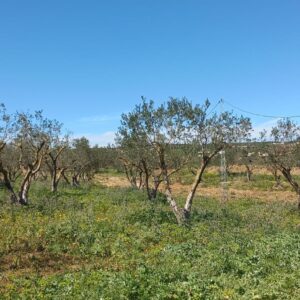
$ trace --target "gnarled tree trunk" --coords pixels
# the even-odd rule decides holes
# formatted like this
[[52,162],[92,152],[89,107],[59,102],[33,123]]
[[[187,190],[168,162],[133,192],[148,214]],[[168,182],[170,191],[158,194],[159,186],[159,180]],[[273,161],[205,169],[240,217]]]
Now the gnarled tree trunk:
[[300,209],[300,187],[298,183],[296,182],[291,173],[291,169],[290,168],[286,168],[282,166],[280,166],[280,171],[281,171],[283,175],[292,187],[297,194],[298,196],[298,209]]
[[192,205],[195,194],[198,186],[202,180],[202,178],[204,171],[206,168],[209,162],[208,158],[204,158],[202,164],[202,165],[198,170],[195,177],[192,187],[186,199],[186,200],[183,212],[184,212],[184,216],[185,220],[189,219],[191,212]]
[[160,164],[165,185],[165,194],[168,202],[177,220],[178,224],[183,224],[187,223],[190,217],[194,196],[195,198],[196,191],[199,185],[202,180],[202,177],[206,168],[211,160],[222,148],[221,147],[217,149],[209,156],[203,155],[201,165],[196,172],[195,178],[193,184],[185,202],[184,208],[182,209],[178,206],[175,200],[172,195],[172,191],[171,189],[169,176],[166,163],[165,162],[164,152],[163,149],[160,149],[159,154],[160,160]]
[[249,183],[252,179],[252,173],[253,175],[252,167],[246,164],[245,166],[246,168],[246,174],[247,180]]
[[28,203],[28,195],[31,183],[31,174],[27,175],[29,176],[25,176],[25,178],[22,183],[21,186],[19,193],[19,195],[18,202],[23,205],[27,205]]
[[4,181],[4,184],[6,188],[9,192],[11,196],[10,195],[11,200],[13,203],[17,202],[18,197],[17,196],[14,191],[12,184],[7,171],[3,166],[2,162],[0,160],[0,173],[2,173]]
[[47,143],[43,142],[36,148],[35,159],[32,164],[29,164],[23,168],[26,172],[21,184],[20,190],[18,194],[18,202],[23,205],[27,205],[28,203],[28,195],[32,180],[36,176],[39,171],[41,167],[42,162],[45,155],[44,148],[45,148]]

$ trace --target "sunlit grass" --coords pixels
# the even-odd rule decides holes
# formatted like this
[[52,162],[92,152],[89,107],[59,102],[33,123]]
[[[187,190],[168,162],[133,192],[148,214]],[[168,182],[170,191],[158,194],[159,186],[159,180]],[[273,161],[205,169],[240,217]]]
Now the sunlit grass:
[[177,225],[174,217],[162,196],[152,204],[143,192],[124,188],[107,188],[96,185],[88,185],[78,188],[65,187],[55,196],[48,192],[45,185],[35,184],[32,191],[31,203],[28,207],[12,206],[6,201],[3,191],[1,191],[2,204],[0,214],[0,299],[102,299],[176,299],[297,299],[300,292],[300,215],[293,203],[268,202],[251,199],[236,199],[222,205],[218,199],[196,198],[190,225],[183,228]]

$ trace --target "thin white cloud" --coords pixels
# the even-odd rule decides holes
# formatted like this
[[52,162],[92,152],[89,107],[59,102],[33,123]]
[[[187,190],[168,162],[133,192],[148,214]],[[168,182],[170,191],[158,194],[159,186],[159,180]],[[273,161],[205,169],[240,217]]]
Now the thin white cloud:
[[116,116],[100,115],[94,115],[96,116],[92,116],[84,117],[79,119],[79,122],[84,123],[100,123],[104,122],[115,121],[120,119],[120,116]]
[[97,145],[102,146],[106,146],[109,144],[113,144],[114,142],[115,136],[115,132],[111,131],[108,131],[101,134],[92,134],[88,133],[84,134],[77,134],[74,136],[75,138],[86,137],[90,142],[91,146]]
[[252,137],[255,138],[259,138],[260,136],[260,132],[263,132],[261,131],[266,130],[267,132],[267,136],[269,136],[273,127],[276,125],[279,119],[273,119],[268,121],[267,121],[260,124],[254,126],[253,128]]

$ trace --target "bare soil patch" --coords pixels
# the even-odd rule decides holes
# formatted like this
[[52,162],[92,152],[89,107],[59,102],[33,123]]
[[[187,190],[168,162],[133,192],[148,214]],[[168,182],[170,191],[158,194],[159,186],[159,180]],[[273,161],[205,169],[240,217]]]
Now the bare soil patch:
[[[272,190],[268,191],[263,191],[255,188],[247,189],[229,188],[228,193],[229,199],[250,198],[266,201],[274,201],[297,202],[297,195],[291,191]],[[96,182],[108,187],[130,187],[128,180],[124,177],[109,176],[109,175],[98,174],[94,177]],[[199,196],[206,197],[221,198],[222,192],[221,187],[204,187],[200,184],[196,194]],[[190,185],[184,185],[177,182],[172,184],[172,189],[175,195],[181,195],[186,196],[190,189]],[[217,170],[212,167],[209,172],[213,172]]]
[[[265,201],[275,201],[296,202],[297,200],[297,196],[295,193],[288,191],[264,191],[256,189],[244,189],[228,188],[228,196],[229,200],[232,199],[238,199],[242,198],[257,199]],[[200,184],[196,193],[197,196],[218,198],[222,198],[222,191],[221,187],[203,187],[202,188]],[[172,188],[175,194],[185,195],[189,192],[190,186],[186,185],[183,185],[179,183],[172,184]]]
[[110,176],[103,174],[96,174],[94,179],[96,183],[99,183],[105,186],[110,187],[130,187],[130,185],[128,181],[125,177],[115,176]]

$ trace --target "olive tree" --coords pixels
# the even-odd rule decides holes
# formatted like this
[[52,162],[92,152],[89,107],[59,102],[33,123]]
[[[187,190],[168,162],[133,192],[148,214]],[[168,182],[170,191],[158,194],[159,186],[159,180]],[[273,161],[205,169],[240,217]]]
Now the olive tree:
[[46,166],[47,166],[50,173],[51,179],[51,191],[56,192],[60,181],[68,167],[66,160],[63,159],[63,154],[69,145],[69,135],[62,135],[62,123],[56,122],[58,121],[53,121],[52,125],[48,133],[49,150],[45,159]]
[[74,186],[80,186],[80,179],[86,180],[90,180],[93,176],[95,171],[94,166],[94,156],[88,140],[84,137],[83,137],[72,140],[72,147],[68,151],[68,158],[70,167],[69,170],[71,172],[72,184]]
[[34,113],[16,113],[16,122],[17,134],[14,140],[14,143],[19,150],[19,162],[22,173],[23,174],[18,194],[18,202],[25,205],[28,204],[28,194],[33,180],[40,170],[43,161],[48,154],[50,149],[52,135],[57,130],[58,122],[55,120],[51,120],[44,117],[41,110]]
[[253,171],[255,167],[255,159],[256,153],[251,144],[249,142],[248,144],[240,146],[239,155],[239,162],[240,164],[245,166],[246,172],[246,177],[248,182],[250,182],[252,179]]
[[295,168],[300,166],[300,126],[296,124],[296,123],[289,119],[280,119],[271,131],[269,140],[267,134],[265,131],[261,133],[262,145],[262,154],[265,161],[272,166],[274,173],[277,169],[283,176],[291,186],[298,196],[298,207],[300,210],[300,184],[297,180],[293,172]]
[[242,116],[236,116],[231,112],[226,112],[219,114],[216,113],[212,114],[207,113],[207,110],[210,105],[209,102],[205,102],[204,108],[195,107],[193,114],[192,132],[194,133],[192,141],[199,154],[198,168],[190,191],[186,198],[185,204],[180,217],[185,221],[189,218],[191,211],[193,200],[197,189],[202,179],[206,169],[216,155],[220,153],[223,149],[230,147],[235,143],[243,141],[249,137],[252,128],[250,119]]
[[91,149],[93,157],[93,164],[94,162],[93,168],[96,170],[104,169],[109,168],[113,168],[118,170],[120,169],[120,165],[118,159],[118,149],[113,145],[107,144],[109,145],[100,147],[97,145],[93,146]]
[[[18,112],[8,117],[2,105],[1,116],[3,126],[1,126],[1,142],[0,171],[4,179],[5,185],[11,196],[11,200],[24,205],[28,204],[28,196],[32,181],[34,180],[40,170],[44,159],[49,152],[51,141],[51,137],[57,126],[57,121],[48,119],[44,117],[41,111],[37,111],[33,114],[29,113]],[[9,157],[14,159],[14,175],[10,174],[12,165],[9,161]],[[13,185],[13,182],[16,176],[20,176],[21,180],[18,186]],[[4,149],[12,152],[5,155]],[[20,174],[16,175],[17,171]]]
[[[142,103],[136,106],[132,112],[122,115],[121,124],[117,135],[116,142],[120,150],[120,159],[123,163],[128,178],[132,185],[141,187],[141,183],[146,188],[149,200],[155,198],[160,185],[165,179],[169,181],[171,176],[179,170],[188,160],[187,155],[179,155],[175,158],[176,153],[180,153],[175,145],[185,148],[188,123],[189,120],[187,115],[192,105],[185,99],[180,100],[171,98],[166,105],[162,105],[155,109],[153,100],[148,102],[142,97]],[[139,180],[136,179],[138,173]]]
[[21,176],[21,172],[19,164],[19,154],[18,150],[15,145],[11,143],[7,143],[3,150],[1,154],[3,167],[7,172],[9,180],[13,183],[14,182]]
[[153,179],[153,185],[155,186],[151,187],[150,179],[155,177],[155,158],[153,154],[153,149],[148,146],[147,142],[142,135],[140,135],[135,132],[129,132],[126,130],[132,126],[136,126],[132,122],[133,116],[126,117],[128,116],[122,114],[122,119],[123,127],[119,129],[119,135],[117,136],[118,152],[118,158],[123,167],[126,177],[130,183],[132,187],[140,189],[145,187],[149,200],[155,198],[159,183]]
[[[144,98],[141,104],[136,106],[131,113],[122,115],[122,122],[118,134],[118,142],[130,139],[134,141],[132,145],[132,150],[135,154],[139,150],[140,144],[148,152],[159,170],[160,177],[164,184],[166,198],[179,223],[184,223],[189,219],[193,201],[197,188],[202,180],[204,172],[211,161],[222,149],[231,144],[246,138],[250,134],[251,124],[249,118],[238,117],[229,112],[226,112],[219,115],[209,113],[210,104],[208,100],[202,105],[194,105],[185,98],[181,99],[171,98],[166,103],[161,105],[156,108],[153,101],[147,102]],[[193,184],[186,198],[185,204],[183,208],[179,206],[172,192],[171,179],[171,175],[178,171],[197,155],[198,157],[198,163]]]
[[[12,172],[9,171],[16,169],[11,167],[13,163],[15,167],[15,162],[19,160],[17,158],[15,155],[11,161],[12,156],[10,154],[16,155],[16,152],[11,142],[16,132],[16,128],[13,120],[13,116],[8,114],[6,108],[4,104],[0,104],[0,174],[2,175],[4,184],[7,189],[11,194],[13,200],[17,198],[14,191],[11,181],[16,177],[12,178]],[[17,165],[17,171],[19,168],[17,163]]]

